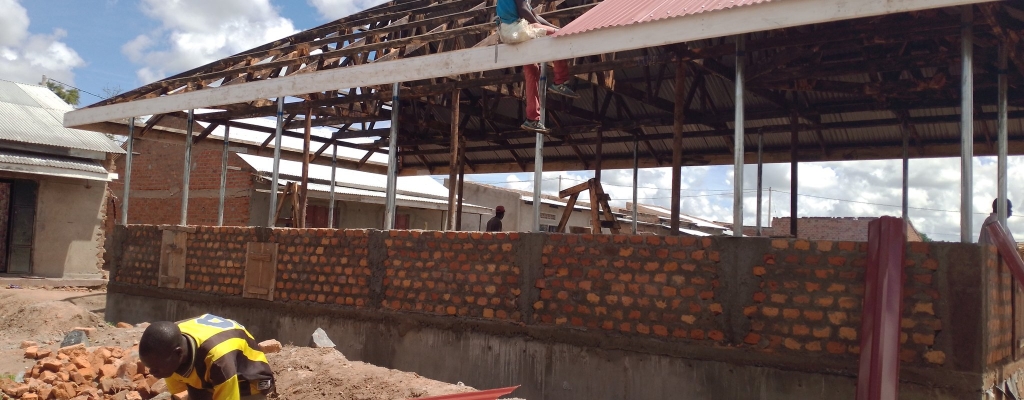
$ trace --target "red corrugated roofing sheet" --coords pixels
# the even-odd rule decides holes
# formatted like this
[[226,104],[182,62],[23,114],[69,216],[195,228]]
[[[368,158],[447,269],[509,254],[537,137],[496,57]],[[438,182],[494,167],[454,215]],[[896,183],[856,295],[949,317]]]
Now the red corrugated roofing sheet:
[[565,36],[603,28],[635,24],[720,10],[769,2],[770,0],[605,0],[592,9],[558,31],[554,36]]
[[421,398],[418,400],[496,400],[498,397],[509,394],[520,387],[518,386],[482,391],[440,396],[427,398]]

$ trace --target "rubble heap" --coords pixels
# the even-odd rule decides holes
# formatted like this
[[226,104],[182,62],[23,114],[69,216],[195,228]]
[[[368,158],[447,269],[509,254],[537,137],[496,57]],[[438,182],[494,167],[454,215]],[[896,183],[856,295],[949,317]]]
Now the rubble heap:
[[51,350],[40,347],[30,341],[22,344],[26,357],[37,361],[30,371],[25,373],[23,383],[9,380],[0,381],[0,389],[5,394],[16,399],[31,400],[104,400],[108,399],[127,400],[147,400],[155,398],[170,398],[165,385],[163,381],[149,374],[148,369],[139,361],[137,345],[127,350],[113,346],[90,347],[80,344],[61,348],[54,355]]

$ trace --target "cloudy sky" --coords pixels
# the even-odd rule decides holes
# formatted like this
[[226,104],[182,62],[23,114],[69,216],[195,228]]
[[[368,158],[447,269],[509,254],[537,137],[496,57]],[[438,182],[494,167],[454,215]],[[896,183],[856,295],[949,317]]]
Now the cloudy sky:
[[[112,90],[127,90],[381,3],[375,0],[0,0],[0,79],[37,84],[44,75],[83,89],[82,106],[96,102]],[[861,217],[899,214],[901,176],[900,161],[884,162],[828,163],[802,164],[800,171],[799,215],[805,216]],[[952,158],[911,161],[911,219],[917,228],[935,240],[956,241],[959,237],[959,161]],[[684,169],[683,212],[717,221],[731,221],[733,167],[704,167]],[[995,195],[995,160],[990,158],[975,159],[975,237]],[[782,217],[790,215],[789,165],[767,165],[765,171],[765,188],[772,187],[771,216]],[[640,202],[669,207],[671,176],[666,168],[640,171]],[[632,171],[606,171],[603,181],[617,206],[631,200]],[[470,176],[472,180],[531,191],[531,174]],[[544,192],[556,193],[560,176],[563,188],[591,177],[592,172],[545,173]],[[754,224],[756,169],[752,166],[745,171],[746,225]],[[1010,163],[1010,199],[1024,199],[1019,178],[1024,175],[1024,159],[1013,157]],[[1010,219],[1010,230],[1024,234],[1024,217]],[[769,196],[765,193],[764,203],[766,222]]]

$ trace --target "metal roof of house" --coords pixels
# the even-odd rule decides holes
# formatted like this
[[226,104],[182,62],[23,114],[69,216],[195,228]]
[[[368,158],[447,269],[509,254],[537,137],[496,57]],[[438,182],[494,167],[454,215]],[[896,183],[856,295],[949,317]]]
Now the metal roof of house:
[[592,30],[616,26],[623,26],[720,10],[736,7],[747,6],[772,1],[770,0],[605,0],[577,19],[565,26],[552,36],[557,37],[572,35]]
[[10,172],[29,174],[101,181],[110,181],[110,173],[96,161],[46,155],[34,154],[5,150],[0,150],[0,170]]
[[[398,199],[402,201],[431,204],[430,208],[437,208],[436,205],[444,205],[447,209],[448,199],[448,189],[436,180],[427,176],[398,177]],[[387,176],[348,169],[338,168],[335,174],[336,193],[354,196],[363,196],[383,199],[385,195]],[[309,178],[319,183],[310,183],[309,190],[330,193],[331,167],[311,164],[309,168]],[[244,154],[237,154],[241,159],[259,173],[269,175],[273,170],[273,158]],[[294,179],[282,179],[281,181],[294,181],[301,176],[302,163],[282,159],[279,168],[280,176]],[[490,208],[464,203],[464,211],[474,213],[490,213]]]
[[91,151],[106,153],[125,153],[113,140],[103,134],[95,132],[76,129],[65,128],[63,124],[64,113],[74,109],[47,88],[0,80],[0,141],[4,141]]

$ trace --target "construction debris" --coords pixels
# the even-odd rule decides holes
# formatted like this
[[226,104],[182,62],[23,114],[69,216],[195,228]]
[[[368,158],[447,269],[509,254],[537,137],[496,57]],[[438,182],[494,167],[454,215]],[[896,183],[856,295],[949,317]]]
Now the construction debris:
[[14,398],[44,400],[50,399],[65,400],[75,398],[133,400],[149,400],[166,391],[166,386],[163,381],[149,374],[147,369],[137,357],[137,346],[127,350],[110,346],[89,348],[80,343],[75,345],[60,348],[55,356],[49,349],[41,349],[37,346],[31,346],[25,349],[25,358],[38,360],[31,370],[25,374],[24,382],[17,382],[10,380],[0,380],[0,389],[6,395]]
[[260,351],[266,354],[270,354],[277,353],[281,351],[282,347],[281,343],[277,340],[271,339],[272,340],[267,340],[259,343],[258,346]]
[[321,328],[317,328],[315,332],[312,334],[310,342],[309,347],[316,348],[333,348],[337,346],[334,343],[328,336],[325,331]]
[[86,331],[76,329],[70,332],[66,335],[61,343],[61,348],[82,344],[85,346],[89,346],[88,336]]

